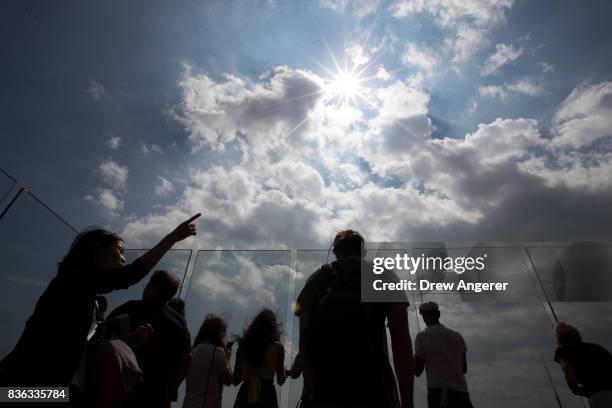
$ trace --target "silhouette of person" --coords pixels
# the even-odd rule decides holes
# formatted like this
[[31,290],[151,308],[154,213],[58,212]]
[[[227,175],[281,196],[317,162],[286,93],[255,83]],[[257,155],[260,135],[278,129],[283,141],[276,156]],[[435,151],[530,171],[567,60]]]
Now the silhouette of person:
[[109,318],[117,317],[121,315],[128,315],[130,319],[130,331],[136,331],[139,327],[148,326],[152,327],[151,332],[139,347],[134,347],[134,352],[143,375],[143,381],[139,383],[121,406],[126,407],[164,407],[169,405],[172,396],[171,389],[176,386],[177,380],[174,375],[177,371],[181,362],[191,351],[191,338],[184,317],[167,304],[173,298],[177,291],[180,283],[170,272],[163,270],[158,270],[151,277],[143,292],[142,300],[136,300],[130,301],[118,307],[110,314]]
[[66,255],[59,264],[57,273],[39,299],[15,348],[0,362],[0,385],[41,386],[69,386],[83,356],[88,338],[95,329],[95,302],[97,295],[119,289],[125,289],[141,280],[174,244],[196,233],[196,227],[192,222],[201,215],[197,214],[181,224],[152,248],[131,264],[125,265],[123,240],[116,234],[99,228],[86,229],[76,237]]
[[269,309],[265,309],[257,315],[239,340],[239,346],[237,352],[233,377],[233,385],[241,385],[233,408],[278,408],[278,402],[274,382],[275,375],[279,385],[284,384],[286,377],[284,365],[284,349],[280,341],[280,328],[275,313]]
[[413,377],[412,348],[408,326],[407,308],[408,303],[404,293],[403,302],[361,302],[361,292],[362,278],[361,273],[364,238],[355,230],[344,230],[336,235],[332,247],[337,260],[322,266],[310,276],[296,301],[296,314],[299,318],[300,331],[299,352],[303,357],[304,386],[311,392],[313,406],[318,408],[331,407],[393,407],[398,404],[395,378],[389,362],[385,322],[389,323],[395,370],[397,374],[402,408],[413,407]]
[[193,360],[186,378],[186,392],[182,408],[221,408],[223,386],[229,386],[232,382],[232,373],[229,363],[231,356],[231,348],[228,348],[224,340],[227,330],[227,323],[219,316],[210,313],[205,319],[196,337],[193,347]]
[[440,314],[438,304],[434,302],[427,302],[419,305],[419,312],[422,316],[426,326],[424,330],[418,333],[415,339],[415,376],[419,376],[426,370],[428,392],[427,399],[429,408],[447,407],[452,408],[472,408],[464,375],[467,371],[466,344],[460,333],[444,326],[439,322]]
[[560,322],[555,325],[554,329],[557,340],[558,346],[555,352],[555,361],[559,363],[564,373],[566,381],[571,391],[575,394],[588,398],[589,406],[595,408],[612,407],[612,356],[608,350],[597,344],[583,342],[579,330],[568,324]]

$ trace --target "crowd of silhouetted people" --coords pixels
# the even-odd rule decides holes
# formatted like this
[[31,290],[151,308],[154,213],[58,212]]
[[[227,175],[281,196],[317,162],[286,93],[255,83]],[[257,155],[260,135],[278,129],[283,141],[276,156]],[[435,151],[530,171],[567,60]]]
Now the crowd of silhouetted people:
[[[123,256],[124,244],[118,235],[102,229],[88,229],[79,234],[59,264],[57,273],[41,296],[14,349],[0,362],[0,386],[57,386],[70,388],[70,407],[168,408],[178,397],[178,387],[185,380],[184,408],[221,408],[224,386],[239,386],[233,406],[237,408],[278,408],[275,382],[281,386],[288,379],[304,378],[299,404],[300,408],[413,408],[414,377],[426,372],[428,408],[468,408],[473,407],[465,377],[468,368],[466,342],[460,333],[440,324],[440,309],[435,302],[422,303],[418,309],[427,327],[417,334],[413,351],[408,325],[407,298],[402,302],[361,302],[361,288],[364,239],[357,231],[347,230],[337,233],[332,246],[336,261],[323,265],[309,277],[295,302],[295,313],[299,320],[299,349],[294,361],[286,368],[279,321],[273,310],[265,309],[259,312],[241,335],[226,343],[227,324],[220,315],[207,314],[192,343],[185,319],[185,302],[175,297],[181,283],[168,271],[155,271],[146,285],[141,299],[129,301],[108,313],[104,294],[131,286],[145,277],[174,244],[196,233],[197,214],[181,224],[141,257],[127,266]],[[601,346],[583,342],[578,331],[564,322],[554,326],[558,344],[555,356],[573,393],[587,398],[591,407],[612,407],[612,355]],[[387,327],[390,334],[390,351],[387,339]],[[234,367],[230,363],[235,348]]]

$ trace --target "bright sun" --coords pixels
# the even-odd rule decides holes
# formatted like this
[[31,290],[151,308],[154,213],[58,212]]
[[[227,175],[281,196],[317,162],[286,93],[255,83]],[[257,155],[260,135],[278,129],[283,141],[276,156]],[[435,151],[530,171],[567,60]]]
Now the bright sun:
[[361,88],[360,82],[361,82],[360,78],[352,72],[346,71],[340,71],[334,75],[331,81],[329,82],[327,92],[331,99],[337,98],[339,102],[343,102],[344,103],[352,101],[359,95]]

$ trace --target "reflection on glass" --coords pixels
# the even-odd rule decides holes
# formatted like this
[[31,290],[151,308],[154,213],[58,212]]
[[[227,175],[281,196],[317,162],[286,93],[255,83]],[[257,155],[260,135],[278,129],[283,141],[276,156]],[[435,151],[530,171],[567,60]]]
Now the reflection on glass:
[[22,194],[0,222],[0,266],[0,297],[2,304],[0,308],[0,322],[2,334],[0,338],[0,358],[4,357],[15,345],[25,326],[25,322],[30,316],[38,299],[50,281],[57,274],[57,265],[61,258],[67,251],[76,233],[28,194]]
[[[228,324],[228,335],[241,335],[244,329],[261,309],[265,307],[272,309],[283,324],[282,330],[286,331],[287,302],[290,274],[291,251],[198,251],[193,272],[189,281],[185,296],[187,320],[190,332],[194,338],[207,313],[220,314]],[[232,407],[239,387],[224,387],[222,407]],[[279,403],[282,399],[281,387],[276,386]],[[178,403],[182,403],[184,390],[180,390]]]

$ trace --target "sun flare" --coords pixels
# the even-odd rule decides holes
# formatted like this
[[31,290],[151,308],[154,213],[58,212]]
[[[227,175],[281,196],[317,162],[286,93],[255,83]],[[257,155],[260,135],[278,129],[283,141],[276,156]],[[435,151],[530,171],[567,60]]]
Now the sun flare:
[[362,87],[360,83],[361,81],[359,77],[353,73],[348,71],[340,71],[336,74],[335,74],[329,83],[326,91],[330,99],[336,99],[342,103],[347,103],[355,100],[359,96]]

